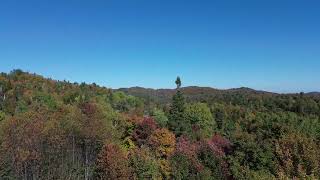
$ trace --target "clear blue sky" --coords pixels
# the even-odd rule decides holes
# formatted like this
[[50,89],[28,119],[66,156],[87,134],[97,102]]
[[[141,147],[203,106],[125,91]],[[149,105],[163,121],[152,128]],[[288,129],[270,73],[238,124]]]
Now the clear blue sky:
[[228,88],[244,86],[259,89],[280,92],[320,91],[320,1],[316,0],[193,0],[50,0],[0,0],[0,71],[5,72],[18,68],[56,79],[90,83],[95,82],[104,86],[116,88],[120,87],[139,86],[158,88],[169,88],[174,87],[174,81],[177,75],[181,75],[184,86],[194,85],[221,88]]

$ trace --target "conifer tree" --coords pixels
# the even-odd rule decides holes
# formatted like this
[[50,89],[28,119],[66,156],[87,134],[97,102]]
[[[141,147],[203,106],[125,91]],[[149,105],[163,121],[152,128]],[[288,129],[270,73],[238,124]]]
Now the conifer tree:
[[181,82],[180,77],[177,77],[176,84],[177,85],[176,94],[173,96],[172,103],[169,115],[169,126],[170,130],[174,131],[177,136],[179,136],[190,130],[191,127],[189,122],[186,122],[186,119],[184,118],[185,112],[185,100],[183,94],[180,89],[181,85]]

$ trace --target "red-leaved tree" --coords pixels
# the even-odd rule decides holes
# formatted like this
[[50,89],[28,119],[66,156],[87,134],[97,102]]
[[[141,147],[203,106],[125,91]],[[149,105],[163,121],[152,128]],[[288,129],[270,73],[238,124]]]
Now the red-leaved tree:
[[149,137],[157,128],[157,126],[155,122],[152,118],[148,117],[145,117],[143,121],[139,123],[134,131],[132,136],[134,141],[140,146],[146,143]]
[[129,179],[131,176],[131,171],[129,167],[127,153],[118,146],[119,145],[113,144],[108,144],[104,146],[102,150],[98,156],[97,165],[98,178],[103,179]]

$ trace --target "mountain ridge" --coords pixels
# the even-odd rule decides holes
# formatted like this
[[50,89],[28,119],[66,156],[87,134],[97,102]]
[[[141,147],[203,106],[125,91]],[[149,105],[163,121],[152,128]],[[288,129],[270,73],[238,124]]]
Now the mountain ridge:
[[[301,92],[284,93],[275,92],[271,91],[261,90],[255,89],[248,87],[231,88],[223,89],[206,86],[184,86],[186,87],[181,87],[182,91],[188,89],[201,89],[206,90],[225,91],[236,92],[243,91],[247,91],[261,93],[267,93],[281,95],[285,95],[300,94]],[[113,90],[118,91],[139,90],[159,91],[174,91],[177,89],[173,88],[153,88],[138,86],[133,86],[131,87],[126,87],[116,88],[112,88]],[[316,96],[320,95],[320,92],[318,91],[312,91],[310,92],[302,92],[303,93],[306,95],[316,95]]]
[[[245,99],[248,101],[254,101],[258,102],[260,98],[261,99],[270,99],[286,97],[290,97],[294,98],[298,97],[302,95],[308,97],[316,99],[320,99],[320,92],[302,93],[278,93],[252,89],[252,88],[245,87],[226,89],[218,89],[210,87],[188,86],[179,89],[184,93],[185,98],[190,102],[194,102],[198,101],[205,102],[213,102],[218,101],[224,99],[228,99],[229,103],[238,104],[239,99]],[[159,104],[169,104],[173,96],[176,93],[176,89],[160,89],[146,88],[135,86],[137,87],[125,88],[113,89],[113,91],[121,91],[127,94],[144,99],[148,102],[153,102]]]

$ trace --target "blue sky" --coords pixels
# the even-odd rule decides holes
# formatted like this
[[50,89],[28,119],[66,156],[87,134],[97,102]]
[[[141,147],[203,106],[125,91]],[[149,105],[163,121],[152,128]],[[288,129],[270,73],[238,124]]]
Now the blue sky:
[[56,79],[90,83],[95,82],[101,85],[113,88],[139,86],[157,88],[173,88],[176,75],[182,76],[184,86],[194,85],[221,88],[229,88],[245,86],[257,89],[279,92],[320,91],[320,1],[313,0],[193,0],[59,0],[0,0],[0,71],[5,72],[18,68]]

